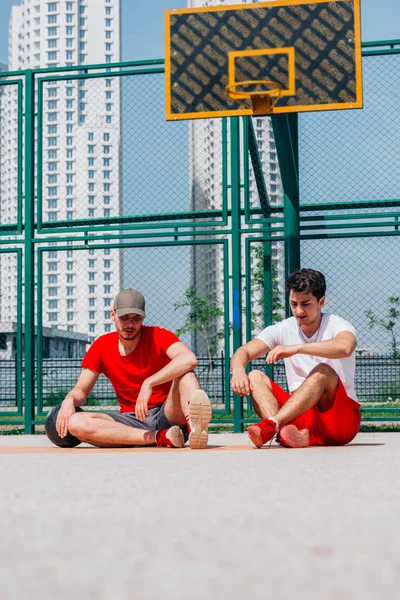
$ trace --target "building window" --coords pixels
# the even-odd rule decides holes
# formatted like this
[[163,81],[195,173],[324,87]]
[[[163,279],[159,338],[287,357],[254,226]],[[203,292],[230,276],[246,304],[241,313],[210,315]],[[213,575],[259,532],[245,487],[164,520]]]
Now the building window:
[[95,260],[93,259],[89,259],[88,264],[89,268],[95,268]]
[[111,249],[109,248],[105,248],[104,251],[104,255],[110,255]]
[[106,192],[110,192],[111,186],[111,184],[109,183],[103,183],[103,191]]
[[74,293],[74,287],[72,286],[67,286],[66,291],[66,295],[68,296],[72,296]]
[[108,204],[106,205],[110,204],[110,196],[105,196],[103,197],[104,203],[104,204]]
[[94,177],[94,172],[95,174],[94,170],[89,170],[88,173],[88,177],[89,179],[93,179]]
[[68,271],[72,271],[73,269],[73,261],[68,261],[67,264],[67,269]]
[[111,15],[111,7],[105,7],[105,14],[107,15]]
[[57,27],[50,27],[46,29],[49,37],[57,36]]
[[73,23],[73,15],[71,14],[66,14],[66,23],[69,24]]
[[49,150],[48,153],[48,159],[56,159],[57,157],[57,150]]
[[104,285],[104,294],[111,294],[111,285]]
[[58,275],[55,275],[53,274],[48,276],[48,283],[51,284],[57,284],[58,282]]
[[103,209],[103,216],[106,217],[110,217],[110,209]]
[[111,124],[112,122],[112,117],[111,115],[107,115],[105,119],[106,123],[107,124]]
[[[103,158],[103,166],[105,166],[109,167],[110,165],[111,159],[109,158]],[[56,159],[56,156],[55,157]]]
[[97,286],[93,285],[89,285],[89,294],[94,294],[95,292],[95,287]]
[[58,288],[56,287],[49,287],[48,289],[48,293],[49,297],[53,297],[58,296]]
[[50,51],[47,53],[48,57],[48,61],[57,61],[57,51]]
[[68,299],[67,302],[67,309],[72,309],[74,305],[74,300],[70,299]]
[[110,134],[106,132],[103,135],[103,140],[105,141],[109,141],[110,139]]
[[113,32],[109,31],[105,31],[105,35],[106,39],[111,39],[111,33]]
[[51,322],[57,321],[58,319],[58,313],[56,312],[49,312],[48,315],[48,320]]
[[47,187],[47,192],[48,196],[57,196],[58,188],[57,186]]
[[56,171],[57,169],[57,167],[58,163],[56,162],[48,162],[48,170],[51,171]]
[[49,300],[48,303],[48,308],[51,309],[57,309],[58,307],[58,300]]
[[94,145],[88,145],[88,153],[94,153],[94,147],[95,149]]
[[89,281],[94,281],[95,279],[95,272],[90,272],[89,271],[88,276]]
[[66,201],[66,207],[68,208],[72,208],[73,206],[73,199],[69,198]]
[[105,27],[111,27],[112,25],[112,19],[108,18],[106,18],[105,21]]
[[57,15],[48,15],[47,19],[47,23],[50,25],[54,25],[57,24]]
[[95,215],[95,209],[93,208],[89,208],[88,211],[88,217],[94,217]]
[[58,116],[57,112],[50,112],[52,113],[48,113],[47,117],[49,122],[57,121]]
[[48,200],[48,209],[56,209],[57,207],[57,200]]
[[105,260],[104,261],[104,268],[111,268],[111,260],[107,259]]
[[73,34],[73,26],[66,26],[66,33],[67,37],[68,35],[72,36]]
[[[54,212],[49,212],[47,213],[48,221],[56,221],[57,219],[57,213],[56,211]],[[51,268],[50,270],[52,270]]]
[[95,324],[89,324],[89,332],[95,332]]
[[106,179],[110,179],[111,171],[107,170],[104,170],[103,173],[103,178]]
[[50,39],[52,40],[48,40],[48,47],[49,49],[53,48],[51,49],[57,48],[57,39]]
[[74,313],[72,312],[67,312],[67,321],[69,321],[69,322],[74,320]]
[[88,160],[88,166],[94,166],[94,159],[95,161],[94,157],[89,157]]
[[72,133],[73,131],[73,125],[71,124],[67,124],[66,127],[66,133]]
[[93,307],[94,305],[95,307],[95,298],[91,297],[90,299],[89,297],[89,306]]
[[67,87],[66,90],[66,96],[71,97],[73,94],[73,88],[71,87]]
[[109,307],[111,306],[111,298],[106,298],[102,299],[104,300],[104,306]]
[[104,280],[106,281],[110,281],[111,279],[111,273],[109,272],[104,272]]
[[66,177],[66,182],[69,183],[73,183],[73,181],[74,175],[72,174],[67,174]]
[[90,320],[94,320],[95,318],[95,311],[89,311],[89,318]]
[[71,2],[66,2],[66,11],[72,11],[73,9],[73,3]]
[[66,277],[66,282],[69,283],[73,283],[74,277],[74,275],[72,274],[67,274]]
[[106,333],[111,332],[111,324],[109,323],[105,323],[104,326],[104,330]]
[[88,191],[93,192],[95,191],[95,183],[93,182],[89,182],[88,185]]

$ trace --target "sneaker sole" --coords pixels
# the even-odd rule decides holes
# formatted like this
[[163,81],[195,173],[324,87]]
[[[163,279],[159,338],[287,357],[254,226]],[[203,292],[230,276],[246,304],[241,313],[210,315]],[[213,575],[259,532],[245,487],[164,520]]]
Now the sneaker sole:
[[189,433],[189,447],[192,449],[202,449],[206,448],[208,441],[208,427],[212,417],[212,409],[210,401],[206,393],[202,390],[198,390],[191,396],[189,407],[189,418],[195,429]]
[[167,436],[168,440],[170,441],[174,448],[182,448],[184,445],[184,438],[183,433],[179,426],[174,426],[169,429]]
[[284,445],[291,448],[303,448],[309,446],[309,431],[306,429],[298,430],[295,425],[288,425],[283,427],[280,431],[280,438]]

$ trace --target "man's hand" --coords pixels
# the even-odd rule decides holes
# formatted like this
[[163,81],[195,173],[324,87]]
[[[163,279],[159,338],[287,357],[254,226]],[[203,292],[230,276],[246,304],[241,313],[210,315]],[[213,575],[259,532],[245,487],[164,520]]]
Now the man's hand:
[[250,380],[246,372],[244,370],[239,372],[234,371],[232,374],[231,385],[233,391],[241,396],[245,396],[249,395],[252,390]]
[[69,400],[65,399],[63,402],[59,411],[56,423],[56,428],[57,432],[62,439],[67,435],[68,431],[68,423],[70,416],[76,412],[74,404]]
[[135,415],[140,421],[144,421],[148,415],[148,403],[151,397],[152,393],[152,386],[145,380],[142,385],[136,402],[135,411]]
[[299,348],[300,349],[301,345],[278,345],[268,353],[266,360],[266,364],[272,364],[282,359],[290,357],[298,353]]

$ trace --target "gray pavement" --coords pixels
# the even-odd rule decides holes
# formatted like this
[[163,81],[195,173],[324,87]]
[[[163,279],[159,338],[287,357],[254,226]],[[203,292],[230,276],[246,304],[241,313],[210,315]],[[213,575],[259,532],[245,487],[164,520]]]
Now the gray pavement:
[[251,449],[246,435],[210,435],[211,448],[205,451],[176,450],[126,451],[77,448],[73,451],[54,449],[44,436],[0,436],[0,600],[42,599],[151,600],[156,598],[179,600],[291,599],[320,600],[396,599],[400,597],[400,433],[359,434],[351,445],[339,448],[286,449],[274,446],[260,450]]

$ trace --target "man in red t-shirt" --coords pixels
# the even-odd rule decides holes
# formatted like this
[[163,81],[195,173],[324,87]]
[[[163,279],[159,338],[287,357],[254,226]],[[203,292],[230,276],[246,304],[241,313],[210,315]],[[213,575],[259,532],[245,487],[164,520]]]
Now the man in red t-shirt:
[[[71,434],[80,441],[103,447],[150,445],[173,447],[183,447],[185,442],[183,430],[189,434],[189,446],[194,449],[205,448],[208,440],[208,425],[211,419],[211,405],[206,393],[202,391],[193,370],[197,364],[196,356],[174,333],[159,327],[144,326],[145,310],[145,299],[138,290],[128,289],[119,292],[114,301],[111,316],[117,331],[101,336],[92,344],[82,362],[83,369],[75,387],[69,392],[62,403],[57,416],[54,435],[48,437],[62,446]],[[120,413],[86,412],[76,408],[83,405],[102,372],[110,381],[119,401]]]

